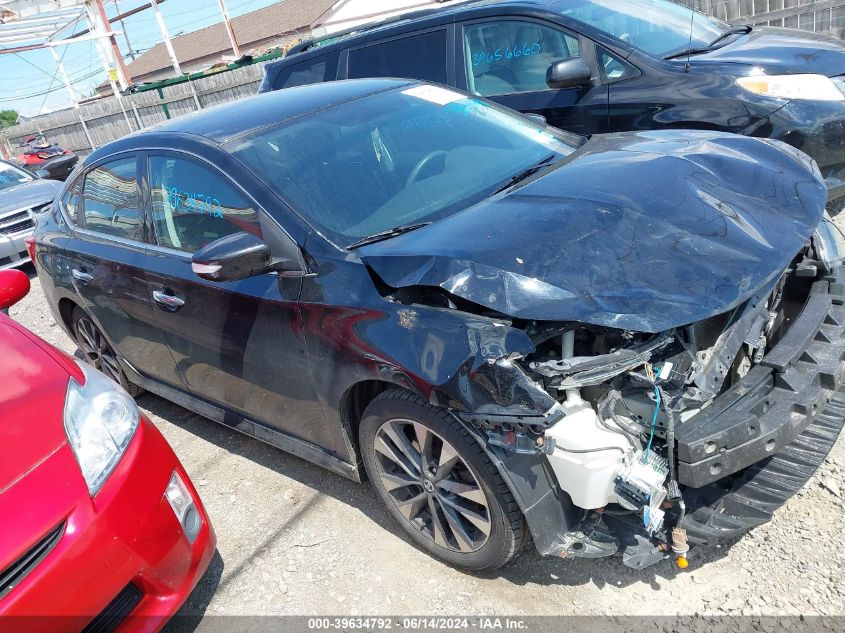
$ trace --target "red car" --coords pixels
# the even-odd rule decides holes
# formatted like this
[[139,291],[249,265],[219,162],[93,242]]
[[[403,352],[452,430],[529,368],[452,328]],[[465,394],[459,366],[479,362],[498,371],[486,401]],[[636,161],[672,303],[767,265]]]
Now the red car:
[[[0,312],[0,356],[3,368],[0,392],[0,631],[59,633],[85,631],[158,632],[182,604],[210,564],[217,539],[198,494],[168,443],[126,392],[100,372],[65,355]],[[29,291],[29,278],[18,270],[0,271],[0,309],[7,309]]]

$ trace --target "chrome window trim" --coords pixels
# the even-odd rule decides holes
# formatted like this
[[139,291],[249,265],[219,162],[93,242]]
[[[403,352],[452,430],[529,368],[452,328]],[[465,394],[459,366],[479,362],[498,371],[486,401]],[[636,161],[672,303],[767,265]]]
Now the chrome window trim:
[[128,239],[83,228],[71,224],[73,232],[83,235],[87,235],[124,245],[138,247],[136,246],[145,247],[149,245],[146,242]]
[[156,244],[146,243],[148,250],[170,255],[177,256],[181,259],[184,259],[190,261],[192,258],[192,254],[188,252],[173,248]]

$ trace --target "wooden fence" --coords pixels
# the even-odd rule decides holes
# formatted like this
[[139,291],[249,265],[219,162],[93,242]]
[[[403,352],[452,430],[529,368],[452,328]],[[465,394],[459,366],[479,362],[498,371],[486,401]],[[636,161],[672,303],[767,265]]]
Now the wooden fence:
[[43,132],[48,140],[85,157],[92,148],[80,119],[84,120],[94,145],[98,147],[130,133],[204,108],[254,95],[263,76],[263,64],[256,64],[216,74],[180,84],[127,96],[119,100],[113,97],[106,98],[81,106],[43,115],[4,130],[0,133],[14,153],[19,142],[34,133]]

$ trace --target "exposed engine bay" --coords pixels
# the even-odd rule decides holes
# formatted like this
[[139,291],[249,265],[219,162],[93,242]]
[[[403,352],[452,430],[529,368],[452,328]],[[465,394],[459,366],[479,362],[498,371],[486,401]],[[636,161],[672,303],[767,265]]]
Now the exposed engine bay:
[[[577,245],[593,244],[590,251],[530,249],[532,267],[518,248],[488,245],[480,262],[419,252],[411,239],[366,247],[364,260],[380,295],[397,305],[398,324],[423,342],[419,374],[436,380],[429,401],[447,408],[472,430],[512,489],[541,555],[599,557],[621,553],[625,565],[640,569],[672,555],[683,567],[692,545],[717,543],[762,523],[795,491],[814,470],[813,461],[823,457],[835,423],[823,415],[834,396],[845,398],[845,275],[832,221],[826,214],[811,227],[780,226],[786,216],[769,214],[756,228],[726,207],[717,205],[718,214],[689,248],[688,227],[671,235],[677,262],[666,251],[649,258],[597,229]],[[749,481],[774,452],[793,474],[769,471],[750,486]],[[425,309],[451,324],[421,331]],[[727,248],[723,240],[737,221],[744,241]],[[607,257],[593,269],[584,263],[607,251]],[[464,338],[444,334],[453,326]],[[773,482],[760,493],[759,480]],[[714,258],[704,265],[704,249]]]
[[629,522],[633,517],[658,551],[671,552],[685,567],[688,547],[685,531],[679,527],[686,509],[675,471],[675,432],[749,372],[785,333],[808,299],[813,282],[826,271],[818,248],[810,244],[783,274],[753,298],[731,311],[691,325],[653,334],[580,324],[533,322],[523,324],[537,351],[519,361],[528,375],[557,400],[561,419],[547,428],[515,431],[509,427],[487,429],[491,444],[518,451],[538,450],[546,455],[560,485],[577,507],[590,511],[579,529],[570,534],[568,555],[593,557],[614,554],[617,546],[604,521],[604,517],[625,515]]

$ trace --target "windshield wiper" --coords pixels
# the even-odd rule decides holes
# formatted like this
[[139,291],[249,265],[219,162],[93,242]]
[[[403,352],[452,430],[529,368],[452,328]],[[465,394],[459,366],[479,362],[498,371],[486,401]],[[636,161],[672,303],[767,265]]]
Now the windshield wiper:
[[362,246],[386,240],[415,230],[431,224],[431,222],[422,222],[424,223],[407,224],[382,231],[362,238],[347,246],[348,251]]
[[557,154],[551,154],[537,163],[513,175],[490,195],[494,195],[506,190],[527,179],[552,162],[557,158]]
[[721,34],[708,45],[708,49],[714,47],[715,45],[733,35],[740,34],[746,34],[751,32],[753,27],[750,25],[738,25],[729,29]]
[[740,34],[745,34],[750,33],[753,27],[749,25],[739,25],[729,29],[721,34],[714,40],[704,47],[686,49],[682,51],[665,56],[663,60],[670,60],[713,51],[714,49],[719,48],[718,44],[733,35]]

